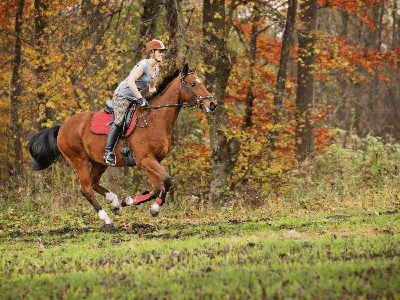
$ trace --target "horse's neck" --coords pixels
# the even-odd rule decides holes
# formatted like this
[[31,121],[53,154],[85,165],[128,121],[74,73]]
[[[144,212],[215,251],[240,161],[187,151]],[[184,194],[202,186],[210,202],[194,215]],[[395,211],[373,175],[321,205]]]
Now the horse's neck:
[[[151,113],[162,125],[160,125],[169,132],[171,132],[175,124],[179,114],[181,107],[168,107],[164,108],[153,109]],[[179,104],[179,80],[175,79],[166,89],[163,94],[151,101],[151,106],[161,106],[174,105]]]

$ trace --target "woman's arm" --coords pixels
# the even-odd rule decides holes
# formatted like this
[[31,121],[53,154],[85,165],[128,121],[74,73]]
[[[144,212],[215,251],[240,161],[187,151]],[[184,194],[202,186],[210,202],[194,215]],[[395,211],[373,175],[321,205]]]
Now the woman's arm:
[[144,71],[142,67],[139,64],[133,71],[133,72],[129,80],[128,81],[128,85],[130,89],[136,98],[137,97],[138,99],[142,98],[142,96],[136,85],[135,81],[139,79],[142,75]]

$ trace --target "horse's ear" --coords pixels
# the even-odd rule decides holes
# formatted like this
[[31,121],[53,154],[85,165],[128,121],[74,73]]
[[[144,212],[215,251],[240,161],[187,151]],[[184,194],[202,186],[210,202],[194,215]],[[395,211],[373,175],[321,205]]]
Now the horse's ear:
[[186,63],[183,68],[182,72],[183,74],[187,74],[189,72],[189,68],[188,63]]

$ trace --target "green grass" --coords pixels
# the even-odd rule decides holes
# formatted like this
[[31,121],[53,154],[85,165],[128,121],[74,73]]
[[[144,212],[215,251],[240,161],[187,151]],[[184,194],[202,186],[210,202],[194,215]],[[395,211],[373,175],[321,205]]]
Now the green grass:
[[[152,218],[149,213],[150,202],[137,207],[123,208],[118,216],[112,215],[104,198],[97,195],[97,199],[116,224],[117,230],[104,227],[91,206],[79,193],[79,182],[71,169],[61,162],[40,173],[27,172],[27,176],[7,181],[0,193],[0,299],[47,299],[51,298],[88,299],[267,299],[271,298],[332,299],[344,298],[369,299],[381,298],[400,299],[400,175],[399,170],[400,146],[387,144],[370,136],[357,147],[336,144],[330,147],[325,154],[271,183],[268,177],[263,178],[270,186],[271,192],[262,193],[264,186],[258,181],[237,187],[220,206],[213,206],[208,199],[208,186],[191,173],[197,168],[183,169],[194,184],[188,184],[174,171],[175,197],[168,197],[158,218]],[[122,198],[127,195],[134,196],[149,188],[147,177],[134,168],[120,173],[110,168],[102,178],[103,184]]]
[[351,216],[312,216],[293,218],[199,222],[192,224],[177,221],[174,225],[149,224],[135,224],[131,227],[120,227],[110,232],[103,232],[96,227],[60,228],[56,230],[30,233],[17,231],[4,232],[0,242],[0,297],[16,299],[27,298],[37,299],[50,298],[88,299],[111,298],[156,298],[183,299],[204,298],[208,299],[279,298],[400,298],[400,213],[394,212],[381,214],[359,214]]

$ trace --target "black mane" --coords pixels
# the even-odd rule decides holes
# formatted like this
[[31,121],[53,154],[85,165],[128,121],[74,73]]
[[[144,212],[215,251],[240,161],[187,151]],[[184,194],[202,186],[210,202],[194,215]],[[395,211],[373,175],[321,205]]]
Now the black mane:
[[178,70],[175,71],[175,72],[166,76],[158,87],[157,91],[153,94],[147,99],[149,101],[155,98],[159,95],[163,93],[167,86],[179,75],[180,71]]

